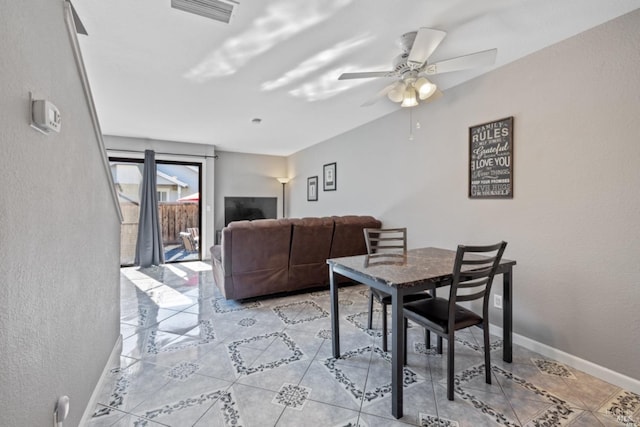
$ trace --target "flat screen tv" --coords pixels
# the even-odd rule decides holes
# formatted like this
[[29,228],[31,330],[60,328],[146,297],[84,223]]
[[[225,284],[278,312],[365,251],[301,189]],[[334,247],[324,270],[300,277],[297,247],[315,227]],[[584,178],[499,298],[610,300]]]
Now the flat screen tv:
[[225,197],[225,227],[232,221],[277,218],[277,197]]

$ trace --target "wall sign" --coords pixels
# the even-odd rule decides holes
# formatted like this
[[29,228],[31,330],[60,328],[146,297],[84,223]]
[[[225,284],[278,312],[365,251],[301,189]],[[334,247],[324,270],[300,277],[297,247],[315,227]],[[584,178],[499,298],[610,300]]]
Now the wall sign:
[[502,119],[470,127],[469,132],[469,198],[513,198],[513,116]]
[[312,177],[308,177],[307,180],[307,201],[318,201],[318,176],[314,176]]
[[336,162],[332,163],[323,165],[323,191],[335,191],[337,187],[336,175],[337,169]]

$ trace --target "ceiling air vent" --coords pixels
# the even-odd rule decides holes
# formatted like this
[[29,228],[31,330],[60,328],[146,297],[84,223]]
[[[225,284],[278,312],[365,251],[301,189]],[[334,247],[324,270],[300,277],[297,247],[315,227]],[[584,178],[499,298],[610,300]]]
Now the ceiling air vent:
[[218,0],[171,0],[171,7],[177,9],[226,23],[229,23],[234,7],[231,3],[238,4],[236,1],[232,1],[226,2]]

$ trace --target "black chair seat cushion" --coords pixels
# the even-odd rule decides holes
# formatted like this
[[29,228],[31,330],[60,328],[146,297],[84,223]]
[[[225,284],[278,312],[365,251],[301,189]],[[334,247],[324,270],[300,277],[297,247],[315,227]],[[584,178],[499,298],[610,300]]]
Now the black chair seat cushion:
[[[441,298],[432,298],[419,301],[411,302],[404,305],[404,313],[406,318],[422,323],[430,324],[438,327],[438,329],[444,333],[448,333],[448,316],[449,300]],[[460,306],[456,304],[454,330],[460,329],[483,323],[482,317],[472,311]]]
[[[370,288],[376,299],[382,304],[391,305],[392,301],[391,295],[378,290],[374,288]],[[403,299],[405,303],[410,302],[419,301],[424,299],[431,298],[431,296],[424,292],[420,292],[420,293],[405,295]]]

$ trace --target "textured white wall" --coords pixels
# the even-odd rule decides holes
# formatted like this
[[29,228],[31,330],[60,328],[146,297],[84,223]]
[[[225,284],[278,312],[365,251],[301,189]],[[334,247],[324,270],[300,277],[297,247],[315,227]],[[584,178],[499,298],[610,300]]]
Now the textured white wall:
[[[217,156],[215,174],[215,226],[216,230],[224,228],[224,198],[233,196],[240,197],[278,197],[277,214],[279,219],[282,214],[282,185],[275,178],[280,177],[286,177],[286,157],[217,151]],[[288,211],[289,202],[287,194],[286,206]]]
[[[119,335],[119,218],[111,196],[108,176],[104,168],[65,25],[63,0],[35,0],[28,3],[2,1],[0,18],[0,193],[0,344],[0,424],[4,426],[48,426],[52,424],[52,413],[58,396],[69,395],[71,411],[66,425],[77,425]],[[62,115],[61,133],[46,136],[29,127],[29,91],[56,104]]]
[[[519,261],[514,273],[514,332],[630,377],[640,379],[640,263],[637,258],[640,253],[640,78],[640,11],[636,11],[508,65],[445,93],[438,102],[414,109],[413,116],[422,123],[412,142],[408,140],[409,110],[401,110],[382,119],[295,154],[288,159],[289,174],[295,178],[290,185],[290,215],[373,214],[388,226],[408,226],[410,247],[430,245],[454,248],[457,243],[493,242],[502,239],[510,242],[505,256]],[[468,127],[473,125],[514,115],[515,197],[511,200],[468,200]],[[337,192],[319,192],[319,202],[306,202],[306,177],[322,174],[322,164],[337,161]],[[496,312],[491,320],[500,323]]]

